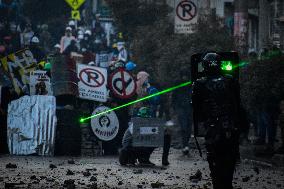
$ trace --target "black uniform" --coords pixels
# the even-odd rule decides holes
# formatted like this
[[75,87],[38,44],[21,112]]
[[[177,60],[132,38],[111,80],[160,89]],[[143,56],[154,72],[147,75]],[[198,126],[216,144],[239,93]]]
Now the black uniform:
[[[196,125],[200,122],[204,123],[206,130],[206,137],[205,135],[206,142],[207,158],[213,183],[214,189],[232,189],[232,182],[236,161],[239,156],[239,122],[238,124],[239,116],[239,107],[238,84],[231,76],[223,76],[217,68],[219,60],[213,62],[213,66],[205,67],[206,76],[194,82],[192,96],[194,115],[194,124]],[[213,54],[218,55],[215,53],[211,53]]]

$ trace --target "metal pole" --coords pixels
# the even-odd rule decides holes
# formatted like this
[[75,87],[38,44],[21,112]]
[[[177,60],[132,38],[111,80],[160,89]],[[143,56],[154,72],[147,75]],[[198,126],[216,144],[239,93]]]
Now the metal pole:
[[246,0],[235,0],[235,4],[234,21],[234,31],[235,43],[236,47],[239,52],[241,56],[246,56],[248,51],[248,4]]
[[259,41],[259,50],[261,50],[263,48],[268,48],[269,36],[269,20],[270,16],[269,14],[270,10],[270,6],[267,0],[259,0]]

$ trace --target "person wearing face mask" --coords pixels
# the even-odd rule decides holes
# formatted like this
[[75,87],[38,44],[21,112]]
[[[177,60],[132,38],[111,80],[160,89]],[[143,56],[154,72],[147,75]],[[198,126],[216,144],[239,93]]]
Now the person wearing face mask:
[[118,42],[117,44],[117,48],[119,52],[118,57],[118,61],[123,61],[121,62],[126,63],[128,60],[128,53],[125,47],[125,43],[123,42]]
[[72,40],[75,40],[75,38],[72,34],[72,28],[70,27],[66,27],[65,34],[61,39],[60,44],[60,53],[63,53],[68,46],[70,45]]
[[17,30],[17,25],[13,23],[10,24],[11,37],[12,39],[11,38],[11,43],[13,47],[14,51],[16,51],[20,50],[21,46],[20,39],[20,35],[18,31]]
[[[191,137],[192,123],[192,116],[191,95],[191,87],[189,86],[185,86],[187,87],[180,88],[174,91],[173,90],[172,99],[172,105],[174,110],[177,115],[179,125],[181,130],[182,146],[182,151],[183,155],[188,155],[189,153],[189,142]],[[180,73],[180,79],[176,80],[176,84],[180,84],[189,81],[189,75],[186,70],[187,69],[183,69]]]
[[21,44],[22,48],[26,47],[30,45],[30,41],[33,36],[34,36],[34,32],[33,32],[31,24],[27,24],[25,28],[23,33],[21,35]]
[[43,50],[40,48],[39,44],[40,42],[38,37],[37,36],[33,36],[31,39],[31,41],[29,47],[29,48],[37,62],[38,63],[45,60],[46,56]]
[[[83,39],[81,39],[80,44],[81,51],[83,49],[85,49],[85,51],[93,51],[92,40],[92,34],[90,30],[86,30],[84,34],[83,35]],[[81,35],[80,37],[82,37]]]

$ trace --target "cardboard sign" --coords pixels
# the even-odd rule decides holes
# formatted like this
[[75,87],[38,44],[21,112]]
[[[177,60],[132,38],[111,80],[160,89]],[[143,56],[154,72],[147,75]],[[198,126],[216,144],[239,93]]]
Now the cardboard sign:
[[52,95],[51,84],[49,76],[48,76],[46,71],[38,70],[37,70],[30,73],[30,95]]
[[159,147],[163,146],[164,138],[164,127],[165,123],[163,120],[156,118],[132,118],[131,121],[133,124],[133,146],[138,147]]
[[[117,117],[114,111],[112,111],[105,114],[92,118],[91,122],[91,126],[94,133],[99,139],[105,141],[109,141],[115,138],[118,132],[119,128],[119,122]],[[92,115],[94,115],[104,111],[111,110],[109,108],[104,106],[97,107],[94,111]]]
[[109,54],[105,53],[101,54],[97,54],[96,57],[96,65],[100,66],[98,67],[108,68],[109,66],[110,58]]
[[9,149],[11,155],[27,155],[36,154],[44,156],[52,156],[54,153],[56,130],[56,125],[57,121],[56,114],[56,100],[54,96],[38,96],[24,96],[18,99],[11,102],[8,107],[7,128],[8,145]]
[[83,99],[85,99],[102,102],[106,102],[107,100],[107,87],[106,89],[107,81],[107,71],[105,68],[101,68],[93,66],[90,66],[82,64],[77,64],[77,74],[80,81],[78,83],[79,93],[79,97]]
[[16,52],[5,57],[1,59],[0,69],[2,69],[9,77],[14,87],[16,92],[19,94],[22,92],[25,85],[29,84],[29,82],[30,72],[35,70],[36,66],[36,60],[35,60],[31,51],[27,49],[23,49],[23,50]]
[[192,33],[194,32],[194,28],[197,22],[198,11],[197,0],[175,0],[175,33]]

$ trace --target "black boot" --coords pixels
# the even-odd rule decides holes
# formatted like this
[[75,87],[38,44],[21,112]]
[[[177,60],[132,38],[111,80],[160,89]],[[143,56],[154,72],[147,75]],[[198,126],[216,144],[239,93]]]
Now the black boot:
[[162,161],[162,165],[167,166],[169,165],[168,157],[171,143],[171,135],[167,134],[165,134],[164,137],[164,143],[163,150]]

